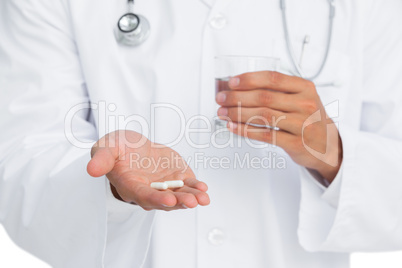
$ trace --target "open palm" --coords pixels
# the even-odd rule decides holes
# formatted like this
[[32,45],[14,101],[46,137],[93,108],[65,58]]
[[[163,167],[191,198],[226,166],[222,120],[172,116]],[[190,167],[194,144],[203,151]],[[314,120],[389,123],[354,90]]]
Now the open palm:
[[[108,134],[99,140],[93,147],[91,152],[92,158],[88,164],[87,170],[90,175],[96,177],[106,175],[109,180],[115,196],[123,201],[139,205],[146,210],[151,210],[155,209],[164,210],[173,210],[187,208],[193,208],[199,205],[208,205],[210,201],[207,192],[207,185],[197,180],[193,172],[181,156],[176,152],[170,148],[162,145],[153,143],[137,132],[131,131],[117,131]],[[164,191],[155,190],[149,186],[153,182],[161,182],[169,180],[183,180],[184,187],[176,189],[171,189]]]

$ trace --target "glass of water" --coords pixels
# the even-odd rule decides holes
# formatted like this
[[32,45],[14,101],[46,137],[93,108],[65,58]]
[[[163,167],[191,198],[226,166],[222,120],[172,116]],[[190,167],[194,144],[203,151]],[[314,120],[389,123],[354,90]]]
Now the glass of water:
[[[231,77],[241,74],[249,72],[268,71],[277,71],[279,66],[280,60],[276,58],[267,57],[247,56],[216,56],[215,59],[215,93],[217,94],[222,91],[229,91],[230,89],[228,85],[228,82]],[[227,121],[219,119],[215,119],[215,130],[218,134],[217,133],[217,137],[223,138],[227,138],[229,135],[228,130],[224,131],[227,125]]]

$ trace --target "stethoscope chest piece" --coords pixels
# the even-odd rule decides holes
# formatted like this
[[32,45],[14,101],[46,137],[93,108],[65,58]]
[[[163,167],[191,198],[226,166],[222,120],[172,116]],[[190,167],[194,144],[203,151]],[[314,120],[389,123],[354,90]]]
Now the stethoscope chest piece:
[[136,46],[141,44],[146,41],[149,36],[150,32],[150,25],[148,20],[144,17],[140,15],[129,12],[120,17],[118,21],[117,26],[115,33],[117,41],[121,44],[129,46]]

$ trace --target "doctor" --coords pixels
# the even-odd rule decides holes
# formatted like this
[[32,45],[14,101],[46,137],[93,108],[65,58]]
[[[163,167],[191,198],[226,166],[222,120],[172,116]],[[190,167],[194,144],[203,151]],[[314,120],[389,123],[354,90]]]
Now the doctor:
[[[135,1],[135,12],[147,18],[152,29],[145,43],[135,47],[121,45],[115,37],[116,22],[127,9],[126,1],[35,1],[5,0],[0,2],[0,125],[2,129],[0,143],[0,221],[17,244],[55,267],[304,267],[348,267],[348,253],[355,251],[397,250],[402,248],[402,167],[400,163],[402,148],[402,77],[402,37],[400,13],[401,1],[338,1],[329,54],[325,67],[313,83],[290,75],[297,72],[288,53],[282,13],[278,1],[201,0],[187,1]],[[288,28],[295,55],[303,54],[302,71],[309,76],[314,74],[325,56],[328,38],[328,1],[287,1]],[[282,59],[282,73],[262,72],[245,74],[230,79],[231,92],[218,95],[216,101],[221,107],[217,113],[232,120],[228,127],[232,133],[230,146],[212,146],[214,141],[205,119],[212,121],[216,113],[213,66],[214,55],[238,55],[273,56]],[[267,120],[286,112],[290,119],[278,123],[279,131],[256,132],[245,129],[244,123],[253,115],[264,115]],[[301,143],[300,127],[317,110],[323,119],[306,130],[304,139],[308,146],[322,152],[325,147],[338,165],[330,165],[312,156]],[[179,159],[179,165],[149,173],[144,169],[127,169],[131,164],[165,156]],[[144,178],[158,180],[169,177],[184,179],[186,186],[174,192],[151,191]],[[272,165],[248,165],[252,159],[268,159]],[[211,159],[228,159],[229,166],[215,166]],[[238,101],[247,111],[237,118]],[[273,132],[278,146],[270,146]],[[122,152],[130,154],[122,163]],[[89,176],[107,175],[98,180]],[[141,141],[142,147],[131,146]],[[251,145],[242,135],[252,139]],[[152,143],[165,145],[154,148]]]

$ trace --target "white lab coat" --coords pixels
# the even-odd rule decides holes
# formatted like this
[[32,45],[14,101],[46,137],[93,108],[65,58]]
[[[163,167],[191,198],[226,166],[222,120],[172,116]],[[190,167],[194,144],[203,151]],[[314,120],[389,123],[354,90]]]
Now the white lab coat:
[[[0,220],[13,240],[20,246],[55,267],[203,267],[348,268],[348,252],[402,249],[402,121],[402,39],[401,1],[338,0],[332,47],[326,67],[316,83],[336,81],[336,85],[317,89],[329,113],[338,122],[344,150],[342,168],[333,184],[326,189],[305,169],[296,165],[280,148],[253,149],[243,141],[242,145],[223,149],[194,149],[185,138],[173,147],[188,160],[199,178],[209,185],[211,205],[190,210],[170,212],[147,212],[138,207],[121,202],[112,197],[106,178],[93,179],[87,174],[85,167],[90,158],[89,149],[74,147],[64,134],[66,113],[76,104],[89,102],[99,106],[91,112],[83,109],[75,115],[73,125],[75,137],[90,145],[107,132],[121,127],[141,131],[136,123],[116,126],[112,121],[106,126],[99,119],[103,114],[109,117],[139,115],[150,121],[150,103],[167,103],[179,106],[187,119],[200,114],[211,120],[215,114],[213,57],[221,54],[281,57],[283,73],[292,70],[285,44],[278,1],[247,0],[174,0],[136,1],[135,10],[149,19],[152,29],[149,39],[139,47],[124,47],[116,43],[113,33],[117,20],[126,10],[126,1],[2,0],[0,4]],[[306,74],[313,74],[319,66],[326,46],[328,18],[328,1],[304,1],[288,0],[290,34],[296,55],[300,55],[302,40],[307,33],[312,41],[306,48],[303,65]],[[287,168],[239,167],[215,169],[193,161],[197,153],[204,157],[245,155],[259,158],[275,153],[277,159],[285,159]],[[155,134],[145,133],[155,141],[167,144],[174,140],[180,128],[179,117],[172,109],[156,108]],[[209,144],[211,133],[190,134],[193,142]],[[117,109],[103,109],[113,103]]]

